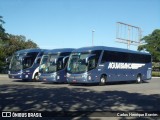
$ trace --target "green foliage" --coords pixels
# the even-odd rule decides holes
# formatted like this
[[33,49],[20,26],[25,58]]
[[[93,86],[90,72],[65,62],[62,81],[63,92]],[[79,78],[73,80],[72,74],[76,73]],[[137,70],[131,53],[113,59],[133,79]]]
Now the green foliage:
[[159,71],[160,73],[160,62],[152,62],[152,71]]
[[0,24],[4,24],[5,22],[4,23],[3,18],[4,17],[0,16]]
[[152,71],[152,77],[160,77],[160,71],[158,72]]
[[31,40],[27,40],[25,36],[19,35],[14,35],[8,34],[8,39],[9,37],[8,44],[6,46],[8,47],[6,48],[5,46],[5,50],[8,55],[11,55],[16,51],[24,49],[34,48],[38,48],[37,44],[35,43]]
[[143,41],[147,44],[142,45],[141,44],[138,48],[139,51],[144,50],[149,51],[151,54],[154,62],[160,62],[160,29],[157,29],[155,30],[150,34],[149,35],[142,38],[141,41]]
[[37,44],[35,43],[31,40],[26,39],[26,37],[22,35],[13,35],[5,32],[5,28],[4,30],[3,25],[5,22],[1,19],[4,17],[0,16],[0,73],[3,73],[6,68],[7,68],[8,64],[6,62],[6,58],[10,57],[14,52],[19,50],[33,48],[38,48]]
[[5,22],[1,19],[4,17],[0,16],[0,47],[4,45],[6,43],[7,37],[6,33],[5,32],[5,28],[4,30],[3,25]]

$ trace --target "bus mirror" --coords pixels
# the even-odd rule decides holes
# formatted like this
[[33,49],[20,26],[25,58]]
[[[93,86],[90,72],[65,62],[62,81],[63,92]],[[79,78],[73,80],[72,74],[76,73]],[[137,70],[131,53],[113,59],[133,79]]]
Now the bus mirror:
[[57,64],[60,59],[60,57],[56,57],[58,58],[55,58],[54,63]]
[[55,57],[54,63],[55,61],[55,65],[56,63],[57,65],[58,61],[63,61],[63,57],[61,56],[56,58]]
[[70,56],[67,56],[63,58],[63,64],[64,64],[68,61],[69,57]]
[[63,67],[65,67],[68,61],[69,57],[70,56],[67,56],[63,58]]
[[88,62],[88,58],[89,60],[88,56],[85,60],[85,63],[87,66]]
[[85,59],[85,63],[88,64],[88,61],[96,56],[94,54],[89,56]]
[[56,58],[54,61],[55,64],[57,64],[58,59]]
[[10,62],[10,58],[8,56],[6,59],[6,63],[9,63]]

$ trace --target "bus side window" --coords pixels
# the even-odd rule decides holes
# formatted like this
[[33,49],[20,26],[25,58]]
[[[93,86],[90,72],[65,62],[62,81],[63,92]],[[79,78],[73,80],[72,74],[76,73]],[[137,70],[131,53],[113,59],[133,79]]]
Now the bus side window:
[[57,70],[59,70],[63,69],[63,59],[61,57],[57,62]]
[[64,67],[63,66],[62,61],[58,61],[57,65],[57,69],[60,70]]
[[89,66],[88,64],[89,68],[88,69],[90,70],[95,68],[96,66],[95,62],[95,58],[94,58],[90,60],[89,61]]
[[63,67],[64,69],[68,61],[69,57],[65,58],[63,65]]
[[107,60],[107,56],[108,58],[107,54],[109,54],[105,51],[104,50],[103,55],[101,60],[101,64],[105,63]]
[[37,64],[40,64],[41,58],[38,58],[36,61]]

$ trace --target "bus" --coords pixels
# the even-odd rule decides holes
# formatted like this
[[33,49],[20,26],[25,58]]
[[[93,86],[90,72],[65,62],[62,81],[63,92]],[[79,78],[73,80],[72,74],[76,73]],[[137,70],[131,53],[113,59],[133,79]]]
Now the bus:
[[123,81],[137,81],[137,83],[140,83],[145,80],[150,80],[151,78],[152,67],[151,56],[149,53],[147,53],[135,51],[125,49],[109,47],[101,46],[94,46],[92,47],[85,47],[74,50],[71,54],[68,62],[67,71],[67,80],[69,84],[78,83],[99,83],[99,85],[105,85],[107,81],[108,82]]
[[68,61],[69,57],[69,56],[74,49],[72,48],[65,48],[61,49],[55,49],[46,51],[42,57],[40,64],[39,71],[39,80],[45,82],[61,83],[65,83],[67,82],[66,79],[66,65]]
[[36,81],[38,80],[38,76],[40,60],[45,50],[43,49],[33,48],[35,49],[28,49],[20,50],[16,52],[12,55],[11,62],[10,62],[8,74],[9,78],[15,79],[30,80]]

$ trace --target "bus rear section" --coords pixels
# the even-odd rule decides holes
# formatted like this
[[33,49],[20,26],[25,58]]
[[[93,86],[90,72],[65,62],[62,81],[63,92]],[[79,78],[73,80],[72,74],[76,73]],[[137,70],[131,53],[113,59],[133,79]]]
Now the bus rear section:
[[100,46],[96,46],[94,47],[88,47],[77,49],[73,51],[69,59],[67,70],[67,79],[69,83],[100,83],[98,84],[103,85],[107,82],[126,81],[136,81],[139,83],[145,80],[147,80],[151,79],[152,64],[151,63],[151,55],[148,53],[143,53],[124,49],[108,47]]
[[75,49],[69,48],[65,48],[61,49],[56,49],[50,50],[46,52],[45,53],[42,58],[40,63],[39,72],[39,77],[40,81],[49,82],[61,83],[65,83],[67,82],[66,79],[66,67],[69,57],[70,53]]
[[14,53],[11,60],[8,73],[9,78],[14,79],[31,80],[38,80],[38,75],[39,69],[38,69],[41,57],[44,51],[43,49],[23,49],[25,50],[21,50]]

